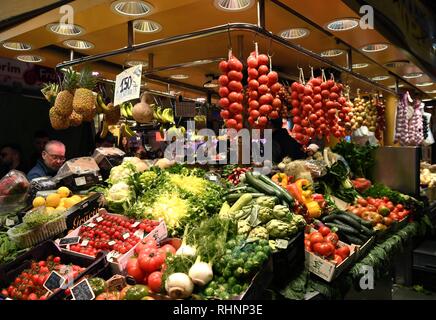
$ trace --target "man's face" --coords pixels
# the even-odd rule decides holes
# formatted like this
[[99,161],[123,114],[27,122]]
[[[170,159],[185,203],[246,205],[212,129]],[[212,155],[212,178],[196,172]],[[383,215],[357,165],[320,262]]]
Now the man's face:
[[65,161],[65,147],[60,145],[50,145],[48,149],[43,151],[42,155],[45,165],[51,169],[56,171],[62,166]]
[[48,137],[43,137],[45,138],[36,138],[34,142],[34,145],[37,151],[41,153],[44,151],[45,146],[48,141],[49,141]]
[[0,150],[0,163],[3,165],[9,166],[12,164],[13,160],[13,153],[14,153],[12,149],[8,147],[5,147]]

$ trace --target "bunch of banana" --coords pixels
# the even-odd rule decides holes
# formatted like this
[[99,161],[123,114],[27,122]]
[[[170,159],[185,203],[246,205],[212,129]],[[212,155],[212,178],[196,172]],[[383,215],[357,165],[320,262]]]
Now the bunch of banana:
[[131,102],[125,102],[127,103],[122,103],[120,106],[121,114],[124,118],[129,119],[131,119],[133,116],[132,112],[133,106]]
[[100,138],[105,139],[109,131],[109,125],[105,118],[103,121],[103,125],[102,129],[100,133]]
[[194,121],[197,123],[199,123],[206,124],[207,120],[207,117],[204,115],[197,115],[194,117]]
[[179,127],[176,127],[174,124],[173,126],[169,128],[166,132],[167,136],[175,137],[180,138],[182,138],[184,135],[186,131],[186,130],[183,126]]
[[136,135],[136,133],[132,130],[128,124],[124,123],[122,123],[120,127],[120,136],[125,136],[129,139]]
[[156,121],[161,123],[164,124],[173,124],[175,123],[174,116],[172,108],[166,108],[164,109],[163,107],[159,106],[152,105],[153,109],[153,116]]

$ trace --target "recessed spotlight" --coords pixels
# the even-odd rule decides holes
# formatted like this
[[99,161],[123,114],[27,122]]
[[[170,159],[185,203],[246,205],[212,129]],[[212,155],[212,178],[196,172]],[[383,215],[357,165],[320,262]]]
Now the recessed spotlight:
[[150,13],[153,9],[152,5],[143,1],[127,1],[120,0],[113,2],[111,5],[111,9],[116,13],[121,15],[130,16],[144,16]]
[[422,87],[431,86],[435,83],[431,82],[425,82],[421,83],[417,83],[416,86],[418,87]]
[[218,80],[210,80],[203,84],[203,87],[208,88],[215,88],[219,87],[219,85],[217,81]]
[[425,91],[425,93],[432,94],[436,93],[436,90],[433,90],[429,91]]
[[39,56],[33,55],[20,55],[16,57],[19,61],[31,63],[35,63],[42,62],[43,60],[43,58]]
[[381,43],[379,44],[373,44],[367,45],[363,47],[362,46],[362,51],[367,52],[377,52],[385,50],[389,47],[387,46],[389,45]]
[[52,32],[58,34],[62,35],[73,36],[82,34],[86,31],[83,27],[76,25],[72,24],[58,23],[53,23],[48,25],[47,24],[47,29]]
[[137,20],[133,22],[133,26],[135,31],[143,33],[152,33],[159,32],[161,29],[162,31],[162,26],[158,23],[150,20]]
[[170,78],[178,80],[182,80],[190,78],[189,77],[189,76],[185,74],[173,74],[175,75],[171,75]]
[[357,64],[353,64],[352,67],[354,69],[360,69],[368,67],[370,65],[367,63],[355,63]]
[[131,61],[126,61],[126,65],[133,67],[133,66],[142,65],[144,67],[148,67],[148,63],[147,61],[139,60],[129,60]]
[[24,51],[31,50],[32,48],[30,44],[19,42],[5,42],[1,45],[5,48],[11,50],[20,51]]
[[321,56],[324,57],[334,57],[339,56],[345,53],[345,50],[339,49],[330,49],[332,50],[328,50],[321,52]]
[[338,19],[331,22],[327,24],[327,29],[334,31],[343,31],[350,30],[356,28],[359,24],[359,19],[353,18],[346,18],[342,19]]
[[214,0],[214,5],[219,9],[225,11],[235,12],[236,11],[241,11],[246,10],[253,6],[253,5],[255,1],[251,0]]
[[[389,88],[394,89],[396,88],[396,85],[393,85],[389,86]],[[399,84],[398,86],[399,88],[404,87],[404,84]]]
[[371,78],[371,80],[376,81],[381,81],[386,80],[390,78],[390,76],[386,76],[382,75],[380,76],[376,76]]
[[424,73],[417,72],[413,72],[415,73],[410,73],[403,75],[404,78],[409,79],[418,78],[424,75],[422,74]]
[[409,64],[409,61],[405,60],[400,60],[396,61],[392,61],[384,64],[385,67],[390,68],[396,68],[405,66]]
[[297,39],[307,37],[310,33],[310,31],[308,29],[304,28],[289,28],[291,29],[287,29],[280,32],[279,35],[281,37],[288,40]]
[[94,48],[94,44],[88,41],[80,40],[67,40],[63,42],[64,45],[70,48],[81,50],[86,50]]
[[424,102],[428,102],[433,100],[431,99],[423,99],[420,101]]
[[99,72],[95,71],[93,71],[92,74],[94,76],[98,76],[101,74]]

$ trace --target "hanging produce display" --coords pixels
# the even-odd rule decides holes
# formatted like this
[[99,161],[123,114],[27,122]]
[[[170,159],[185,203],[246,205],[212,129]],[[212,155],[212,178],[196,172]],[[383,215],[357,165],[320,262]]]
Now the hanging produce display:
[[243,91],[242,81],[243,77],[242,70],[243,66],[241,62],[233,55],[231,49],[229,51],[228,61],[220,61],[219,67],[221,74],[218,80],[220,85],[219,92],[220,97],[219,104],[222,109],[220,115],[224,120],[226,128],[240,130],[243,128],[243,107],[242,102],[244,98],[242,91]]
[[[376,131],[378,115],[379,112],[376,106],[376,101],[372,102],[370,99],[366,99],[361,96],[359,88],[357,91],[357,97],[353,100],[354,107],[352,108],[353,118],[351,122],[352,126],[352,131],[356,131],[358,129],[363,126],[367,127],[369,131],[374,132]],[[384,116],[384,110],[383,113]]]
[[300,82],[295,82],[291,85],[292,111],[293,121],[294,125],[292,131],[297,141],[303,145],[307,145],[311,139],[316,137],[320,138],[325,137],[329,139],[331,134],[337,138],[344,137],[346,130],[342,125],[350,121],[349,114],[351,110],[347,103],[346,98],[342,96],[343,85],[335,82],[333,78],[329,80],[325,80],[325,76],[314,78],[312,73],[312,77],[306,84],[304,80],[304,74],[300,67]]
[[404,146],[416,146],[421,144],[424,139],[423,125],[423,121],[422,117],[423,113],[423,106],[419,100],[413,101],[408,92],[403,95],[398,105],[396,121],[396,125],[395,142],[400,144]]
[[374,98],[375,102],[375,106],[377,111],[376,125],[375,132],[375,137],[379,140],[383,139],[382,138],[383,133],[386,128],[385,117],[385,106],[382,95],[376,95]]

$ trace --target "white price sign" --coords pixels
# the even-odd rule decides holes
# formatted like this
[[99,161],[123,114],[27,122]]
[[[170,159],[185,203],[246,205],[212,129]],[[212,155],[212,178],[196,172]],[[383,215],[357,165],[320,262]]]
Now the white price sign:
[[114,104],[115,106],[119,105],[124,102],[139,98],[140,96],[140,88],[142,72],[142,65],[138,65],[128,69],[117,75],[116,80],[115,89]]

